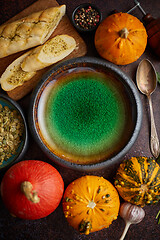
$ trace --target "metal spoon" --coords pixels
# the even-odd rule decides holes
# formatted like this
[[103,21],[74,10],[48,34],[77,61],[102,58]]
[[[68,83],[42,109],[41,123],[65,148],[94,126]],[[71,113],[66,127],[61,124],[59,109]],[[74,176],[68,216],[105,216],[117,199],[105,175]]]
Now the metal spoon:
[[156,158],[159,156],[160,150],[159,145],[159,141],[155,125],[151,98],[151,94],[155,91],[157,85],[157,81],[156,72],[152,64],[149,60],[145,59],[141,61],[137,69],[136,79],[137,83],[137,85],[140,91],[147,96],[149,103],[150,108],[151,126],[151,136],[150,141],[151,151],[154,157]]

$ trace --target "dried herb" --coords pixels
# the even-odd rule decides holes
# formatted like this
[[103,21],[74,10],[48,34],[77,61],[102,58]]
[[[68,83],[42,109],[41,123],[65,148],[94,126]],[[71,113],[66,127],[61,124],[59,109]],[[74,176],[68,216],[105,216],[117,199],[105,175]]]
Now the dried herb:
[[21,141],[21,137],[23,133],[24,129],[24,126],[23,121],[18,111],[9,109],[8,105],[3,107],[0,103],[0,165],[2,165],[3,161],[5,161],[9,159],[13,154],[15,154],[18,147]]
[[157,80],[160,84],[160,73],[158,72],[156,72],[157,76]]
[[156,219],[158,219],[158,224],[160,224],[160,210],[159,210],[156,216]]

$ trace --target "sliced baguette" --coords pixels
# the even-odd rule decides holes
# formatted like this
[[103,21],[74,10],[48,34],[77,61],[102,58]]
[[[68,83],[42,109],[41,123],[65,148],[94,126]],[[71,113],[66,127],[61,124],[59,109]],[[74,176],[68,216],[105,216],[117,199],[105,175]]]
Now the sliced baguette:
[[57,36],[49,40],[43,45],[29,51],[18,58],[10,64],[2,75],[0,79],[1,88],[6,91],[10,91],[24,84],[24,82],[28,81],[35,75],[37,71],[61,60],[65,57],[69,55],[75,48],[76,46],[76,42],[73,37],[66,35],[57,35]]
[[47,41],[58,25],[61,19],[65,14],[66,10],[66,5],[60,5],[62,6],[49,8],[39,12],[34,13],[24,18],[11,23],[5,24],[1,26],[0,27],[0,58],[2,58],[11,54],[22,51],[35,46],[40,45]]
[[29,55],[31,51],[28,51],[28,52],[24,54],[11,63],[6,69],[4,73],[2,75],[0,79],[1,88],[6,91],[8,91],[12,90],[17,87],[23,85],[24,82],[29,80],[37,73],[35,72],[26,72],[21,69],[21,64],[25,58]]
[[67,56],[74,50],[76,46],[76,42],[74,38],[70,36],[66,35],[57,35],[57,36],[49,40],[44,44],[43,45],[36,48],[24,59],[21,65],[21,69],[22,67],[23,71],[30,72],[36,71],[48,66],[61,60]]

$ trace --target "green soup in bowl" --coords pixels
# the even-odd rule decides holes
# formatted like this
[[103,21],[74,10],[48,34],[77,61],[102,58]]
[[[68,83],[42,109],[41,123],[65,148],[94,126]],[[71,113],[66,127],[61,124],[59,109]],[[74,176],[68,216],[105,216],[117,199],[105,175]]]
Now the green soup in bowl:
[[99,165],[112,159],[124,149],[132,137],[135,127],[135,122],[137,118],[137,108],[135,113],[133,110],[135,108],[131,92],[126,83],[122,81],[120,77],[112,69],[108,69],[99,61],[95,63],[89,58],[91,62],[84,63],[81,58],[71,65],[66,63],[55,70],[52,69],[50,73],[35,91],[31,107],[32,118],[31,122],[32,130],[44,152],[49,153],[49,157],[53,156],[53,160],[60,159],[60,164],[74,167],[75,166],[93,166]]

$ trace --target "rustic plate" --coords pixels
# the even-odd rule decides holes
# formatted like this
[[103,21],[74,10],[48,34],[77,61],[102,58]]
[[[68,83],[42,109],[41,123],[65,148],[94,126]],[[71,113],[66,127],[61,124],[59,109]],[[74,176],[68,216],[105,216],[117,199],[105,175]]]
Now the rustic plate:
[[8,106],[10,110],[17,110],[21,117],[22,117],[24,125],[24,132],[21,138],[21,141],[17,149],[15,154],[11,154],[13,155],[7,160],[5,162],[4,160],[2,165],[0,165],[0,170],[4,169],[11,166],[14,163],[22,159],[26,152],[28,145],[28,133],[27,126],[23,111],[18,103],[11,99],[7,96],[3,94],[0,94],[0,103],[4,108],[4,106]]
[[[138,136],[141,125],[142,117],[142,109],[140,97],[136,87],[132,80],[116,66],[101,59],[90,57],[81,57],[62,62],[54,67],[43,76],[32,96],[29,113],[29,123],[33,136],[41,148],[51,160],[63,166],[84,171],[97,170],[103,168],[120,161],[125,154],[129,151]],[[78,114],[78,124],[71,112],[73,108]],[[92,112],[94,112],[94,120],[87,120],[92,118]],[[79,97],[75,100],[77,93]],[[51,102],[56,105],[50,105]],[[50,108],[52,112],[48,113]],[[85,123],[81,124],[85,119]],[[79,85],[81,90],[79,92]]]

